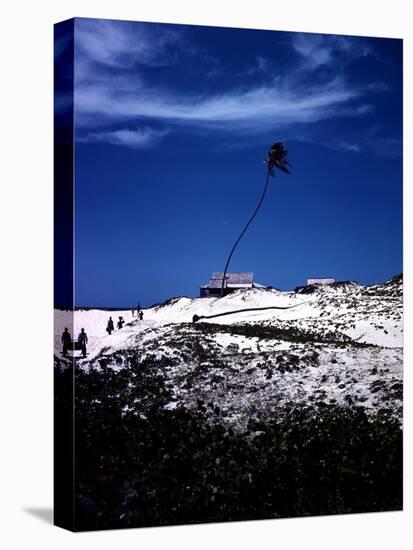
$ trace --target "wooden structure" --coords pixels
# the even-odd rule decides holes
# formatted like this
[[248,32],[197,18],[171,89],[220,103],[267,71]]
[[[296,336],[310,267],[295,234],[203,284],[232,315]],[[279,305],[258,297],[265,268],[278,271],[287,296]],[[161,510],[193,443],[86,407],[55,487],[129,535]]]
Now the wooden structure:
[[333,278],[324,277],[320,277],[318,278],[311,278],[307,279],[307,286],[314,285],[326,285],[331,284],[335,282],[335,279]]
[[[224,295],[228,294],[241,289],[260,288],[267,288],[266,286],[254,283],[253,276],[253,272],[227,272],[226,274],[224,288]],[[223,272],[213,272],[208,284],[200,286],[200,297],[217,297],[221,296],[221,290],[223,278]]]

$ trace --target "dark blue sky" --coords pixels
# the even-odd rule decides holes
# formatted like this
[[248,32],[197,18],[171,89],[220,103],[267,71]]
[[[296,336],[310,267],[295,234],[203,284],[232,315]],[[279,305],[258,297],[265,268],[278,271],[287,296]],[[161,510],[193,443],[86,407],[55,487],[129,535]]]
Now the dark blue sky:
[[304,283],[308,276],[328,276],[368,283],[382,281],[402,270],[402,44],[399,40],[77,19],[75,23],[76,225],[76,305],[125,306],[138,302],[146,306],[174,295],[197,296],[199,284],[206,283],[212,271],[223,270],[229,250],[258,201],[264,182],[266,168],[261,162],[273,141],[283,141],[288,149],[293,173],[272,178],[264,205],[234,254],[229,270],[254,271],[255,281],[287,290]]

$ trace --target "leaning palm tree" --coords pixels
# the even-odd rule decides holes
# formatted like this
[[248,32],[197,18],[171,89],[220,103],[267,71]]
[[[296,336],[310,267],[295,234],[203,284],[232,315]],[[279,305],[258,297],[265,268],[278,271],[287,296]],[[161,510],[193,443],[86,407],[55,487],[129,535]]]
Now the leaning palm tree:
[[227,270],[232,256],[236,248],[249,226],[252,222],[257,214],[264,200],[267,190],[270,176],[275,177],[274,169],[278,169],[283,172],[290,173],[288,169],[289,163],[287,159],[288,152],[283,143],[277,142],[272,145],[268,152],[267,159],[263,162],[267,164],[267,172],[264,189],[259,202],[255,210],[242,231],[232,248],[227,260],[223,274],[221,290],[221,298],[224,294],[224,290]]

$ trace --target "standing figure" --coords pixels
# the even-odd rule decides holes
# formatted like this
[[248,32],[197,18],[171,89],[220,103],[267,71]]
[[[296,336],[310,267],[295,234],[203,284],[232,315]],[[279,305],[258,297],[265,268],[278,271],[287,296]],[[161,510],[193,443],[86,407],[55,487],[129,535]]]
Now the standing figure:
[[122,329],[124,322],[125,322],[122,316],[119,316],[119,321],[118,319],[117,325],[118,329]]
[[107,324],[106,331],[107,331],[110,336],[111,334],[111,333],[114,329],[114,324],[112,318],[113,317],[110,317]]
[[134,317],[135,312],[135,308],[133,306],[131,311],[132,313],[132,317]]
[[143,318],[143,312],[141,309],[139,312],[139,318],[142,322]]
[[88,338],[86,333],[85,332],[84,328],[81,328],[81,331],[78,337],[78,342],[79,342],[81,346],[82,356],[85,357],[86,357],[86,345],[88,342]]
[[67,326],[64,330],[64,331],[61,338],[63,346],[63,356],[66,357],[67,357],[67,352],[70,346],[71,342],[71,336],[69,332]]

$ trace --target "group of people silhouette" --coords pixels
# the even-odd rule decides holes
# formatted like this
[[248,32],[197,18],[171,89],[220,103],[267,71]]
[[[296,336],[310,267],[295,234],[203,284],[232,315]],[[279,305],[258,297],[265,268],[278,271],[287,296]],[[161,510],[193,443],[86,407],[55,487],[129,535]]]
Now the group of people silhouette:
[[[84,328],[81,328],[81,332],[79,333],[77,341],[72,341],[71,334],[66,326],[62,335],[61,339],[63,346],[63,357],[68,357],[67,352],[71,349],[75,350],[80,348],[83,357],[86,357],[87,351],[86,346],[88,342],[88,338]],[[139,320],[143,320],[143,312],[139,303],[136,308],[132,308],[132,317],[134,317],[136,311],[136,316]],[[106,328],[106,332],[110,335],[115,330],[113,318],[110,315]],[[120,331],[125,323],[123,316],[119,316],[116,326]]]
[[[140,303],[136,308],[132,308],[132,317],[134,317],[136,311],[136,316],[139,320],[143,320],[143,312],[141,308],[140,307]],[[114,325],[114,323],[112,317],[110,316],[108,321],[107,324],[106,331],[110,335],[115,330]],[[119,330],[123,328],[123,326],[125,323],[123,316],[119,316],[118,321],[116,325]]]
[[81,332],[79,333],[77,341],[73,341],[67,327],[66,326],[63,333],[61,338],[63,346],[63,356],[67,358],[67,353],[70,348],[73,347],[73,349],[80,349],[82,352],[82,356],[86,357],[87,350],[86,349],[86,345],[88,342],[88,338],[84,328],[81,328]]
[[[109,335],[114,331],[114,323],[112,317],[110,316],[107,324],[106,331],[107,331]],[[117,325],[116,325],[119,330],[122,329],[125,322],[122,316],[119,316],[118,320]]]
[[140,319],[138,320],[143,320],[143,312],[141,308],[140,303],[137,303],[139,304],[135,307],[132,307],[131,311],[132,313],[132,317],[134,317],[136,311],[136,317]]

